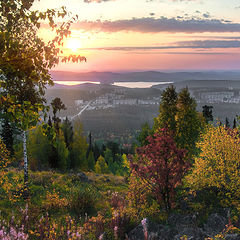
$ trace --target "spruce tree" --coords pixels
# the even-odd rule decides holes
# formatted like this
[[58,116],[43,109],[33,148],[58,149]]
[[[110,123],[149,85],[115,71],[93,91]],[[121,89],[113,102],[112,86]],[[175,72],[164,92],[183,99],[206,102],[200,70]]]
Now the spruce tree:
[[233,124],[233,129],[237,127],[237,123],[235,118],[234,117]]
[[203,116],[205,119],[206,123],[210,123],[208,122],[213,121],[213,117],[212,112],[213,106],[204,105],[203,107],[202,105],[203,111],[202,109]]
[[58,116],[57,118],[57,112],[58,114],[61,110],[65,110],[67,109],[60,98],[57,97],[55,98],[51,101],[51,103],[53,114],[54,127],[55,127],[57,135],[59,132],[59,131],[61,120]]
[[57,158],[57,169],[58,167],[61,171],[65,171],[67,170],[68,162],[68,156],[69,152],[67,148],[65,143],[63,134],[61,130],[60,129],[59,134],[56,138],[56,142]]
[[230,128],[230,124],[228,118],[226,116],[225,122],[225,126],[226,128]]
[[159,110],[159,115],[154,120],[154,130],[156,131],[163,128],[167,128],[172,131],[175,132],[176,130],[176,123],[175,118],[177,111],[177,93],[174,86],[172,85],[169,87],[165,89],[167,90],[163,91],[160,105]]
[[145,122],[141,127],[141,130],[137,137],[137,140],[139,144],[139,146],[143,146],[148,144],[147,137],[153,134],[153,130],[150,127],[148,123],[149,122]]
[[88,165],[88,170],[90,171],[94,171],[95,165],[95,160],[94,155],[92,151],[90,151],[87,159]]
[[74,129],[72,149],[71,154],[70,152],[71,156],[70,168],[75,169],[88,170],[87,153],[88,146],[86,138],[83,134],[83,127],[81,123],[82,122],[74,122]]
[[67,150],[71,150],[73,141],[73,127],[71,122],[66,116],[66,118],[63,122],[61,127],[63,132],[66,145],[66,147],[69,149]]
[[195,144],[200,134],[202,123],[200,119],[200,117],[197,111],[196,110],[196,102],[190,95],[188,88],[183,88],[178,95],[177,104],[177,113],[175,118],[176,120],[176,129],[177,127],[175,138],[178,147],[184,149],[188,150],[189,157],[194,152],[195,148]]
[[204,120],[198,112],[197,113],[196,106],[197,106],[196,102],[190,95],[187,87],[183,89],[177,94],[174,87],[170,86],[163,92],[162,96],[162,100],[160,104],[158,117],[154,119],[154,132],[158,132],[164,128],[173,134],[175,140],[178,147],[188,150],[188,156],[190,159],[196,150],[195,145],[196,141],[197,141],[204,124]]
[[104,153],[104,156],[105,160],[108,165],[110,171],[114,174],[114,170],[112,166],[113,166],[113,156],[112,152],[108,147]]
[[95,165],[95,172],[101,174],[105,174],[109,173],[109,171],[107,163],[106,163],[104,158],[102,158],[104,157],[100,155]]
[[3,119],[1,135],[1,137],[3,141],[6,146],[6,147],[10,154],[10,156],[12,156],[14,155],[13,140],[14,142],[13,135],[13,127],[9,120],[7,116],[6,115]]

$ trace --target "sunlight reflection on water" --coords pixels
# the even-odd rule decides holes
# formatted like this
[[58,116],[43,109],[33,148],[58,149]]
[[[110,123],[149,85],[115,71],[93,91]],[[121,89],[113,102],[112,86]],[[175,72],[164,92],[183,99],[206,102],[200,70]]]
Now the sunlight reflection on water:
[[[169,84],[174,82],[116,82],[112,85],[125,87],[132,88],[149,88],[154,85],[163,84]],[[76,85],[81,84],[87,83],[100,84],[100,82],[84,81],[54,81],[55,83],[63,85],[72,86]]]

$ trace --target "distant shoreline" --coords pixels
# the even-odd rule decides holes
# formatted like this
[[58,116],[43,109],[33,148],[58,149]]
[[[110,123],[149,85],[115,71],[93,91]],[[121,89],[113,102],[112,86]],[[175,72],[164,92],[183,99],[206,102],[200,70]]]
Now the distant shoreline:
[[[149,82],[137,81],[135,82],[121,82],[107,83],[107,84],[115,86],[125,87],[130,88],[149,88],[153,86],[154,85],[166,84],[170,84],[174,82],[161,82],[163,81],[155,82]],[[53,82],[59,85],[66,86],[75,86],[77,85],[90,83],[91,84],[106,84],[99,81],[55,81]]]

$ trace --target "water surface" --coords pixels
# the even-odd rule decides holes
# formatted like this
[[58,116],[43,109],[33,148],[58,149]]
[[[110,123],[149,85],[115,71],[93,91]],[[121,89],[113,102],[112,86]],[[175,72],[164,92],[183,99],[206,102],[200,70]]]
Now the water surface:
[[[117,86],[118,86],[130,88],[149,88],[153,86],[153,85],[164,84],[169,84],[173,82],[116,82],[112,85]],[[68,86],[73,86],[75,85],[87,83],[100,84],[100,82],[86,81],[54,81],[55,83]]]

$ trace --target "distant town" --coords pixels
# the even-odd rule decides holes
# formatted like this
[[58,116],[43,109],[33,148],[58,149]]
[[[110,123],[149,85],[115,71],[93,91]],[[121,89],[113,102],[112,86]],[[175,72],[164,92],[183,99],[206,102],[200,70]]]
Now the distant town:
[[238,90],[227,90],[225,91],[208,91],[204,92],[200,91],[191,91],[191,93],[196,99],[198,103],[204,102],[211,103],[227,103],[238,104],[240,101],[240,91]]
[[[121,92],[107,93],[98,97],[94,100],[90,101],[85,101],[82,99],[78,99],[74,101],[76,107],[79,112],[82,109],[87,105],[88,105],[85,110],[96,110],[101,109],[114,108],[120,105],[159,105],[161,100],[161,96],[157,97],[152,97],[148,96],[148,97],[144,99],[134,98],[127,98],[124,93],[122,89]],[[202,91],[190,90],[191,95],[195,98],[197,103],[223,103],[240,104],[240,90],[212,91]]]
[[[86,109],[87,110],[93,110],[102,109],[113,108],[120,105],[157,105],[160,103],[161,97],[154,97],[152,98],[148,97],[147,99],[127,98],[126,98],[124,94],[108,93],[103,95],[92,101]],[[79,100],[75,100],[75,105],[77,108],[79,110],[87,104],[89,103],[89,101],[85,101],[81,99],[77,99]]]

